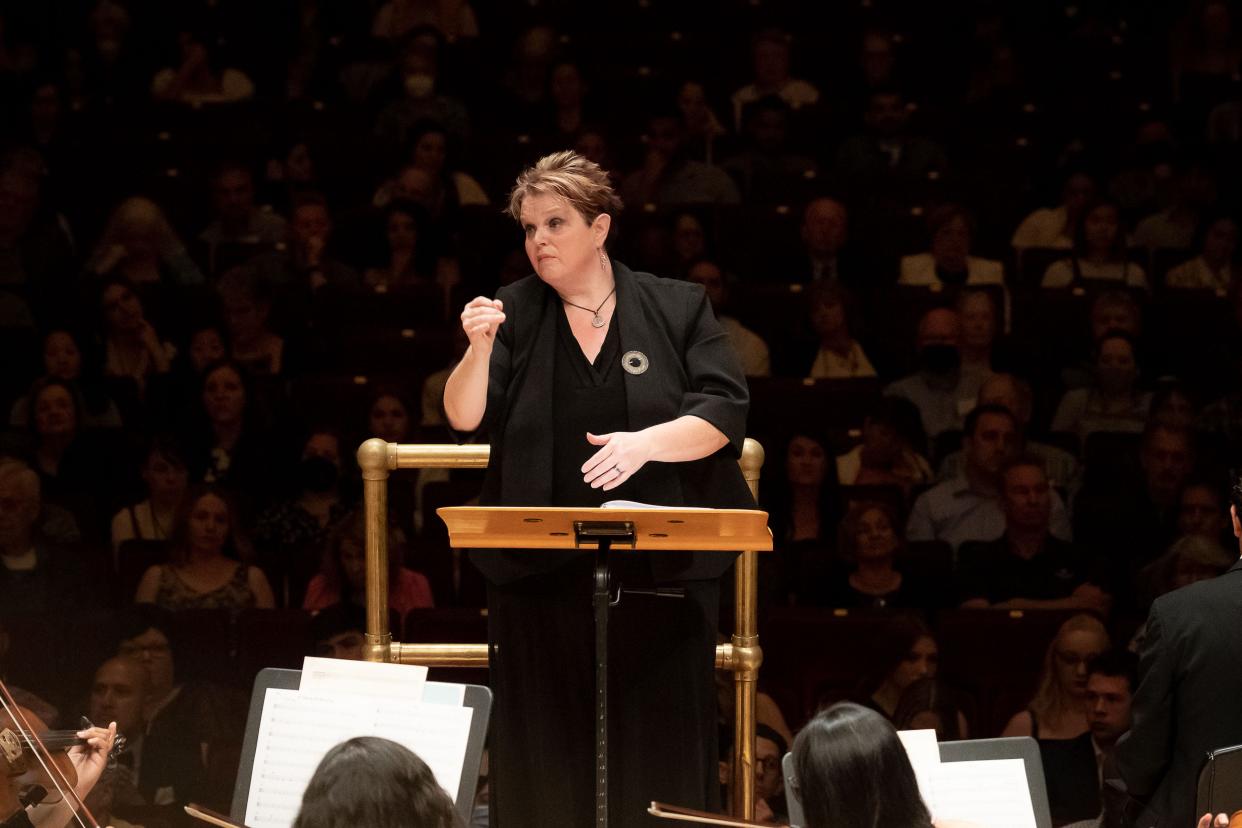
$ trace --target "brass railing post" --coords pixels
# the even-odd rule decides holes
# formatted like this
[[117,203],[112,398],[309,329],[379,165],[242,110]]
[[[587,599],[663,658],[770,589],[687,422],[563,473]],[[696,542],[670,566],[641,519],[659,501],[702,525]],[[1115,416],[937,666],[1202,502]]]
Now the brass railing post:
[[[417,644],[393,642],[389,624],[388,608],[387,481],[391,470],[430,468],[486,468],[490,454],[489,445],[394,444],[375,438],[362,443],[356,456],[363,476],[366,527],[367,605],[366,659],[439,667],[488,667],[488,648],[486,644]],[[733,672],[735,712],[732,793],[734,814],[753,820],[755,785],[755,702],[758,671],[763,659],[757,632],[757,599],[758,591],[757,552],[744,550],[737,559],[735,578],[735,629],[730,642],[716,646],[715,669]],[[758,441],[747,438],[739,465],[756,501],[764,452]]]

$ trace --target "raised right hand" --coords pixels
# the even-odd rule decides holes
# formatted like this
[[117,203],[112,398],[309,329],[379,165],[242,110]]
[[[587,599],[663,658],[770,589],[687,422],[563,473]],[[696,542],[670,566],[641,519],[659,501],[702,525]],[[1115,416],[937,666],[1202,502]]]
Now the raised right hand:
[[479,296],[467,303],[461,315],[462,327],[468,338],[471,348],[475,353],[490,354],[496,332],[499,327],[505,320],[502,301]]

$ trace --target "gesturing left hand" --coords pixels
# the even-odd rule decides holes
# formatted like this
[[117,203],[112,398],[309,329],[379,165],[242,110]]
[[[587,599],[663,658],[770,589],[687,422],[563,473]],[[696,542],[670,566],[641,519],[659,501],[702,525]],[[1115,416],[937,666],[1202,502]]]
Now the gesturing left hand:
[[586,434],[588,442],[601,447],[582,467],[585,482],[593,488],[602,488],[607,492],[619,486],[631,477],[650,459],[651,449],[650,440],[640,432],[615,432],[602,435]]
[[83,795],[91,789],[105,769],[117,734],[117,725],[113,721],[107,728],[93,727],[77,732],[78,737],[86,740],[87,744],[71,748],[68,754],[77,772],[79,793]]

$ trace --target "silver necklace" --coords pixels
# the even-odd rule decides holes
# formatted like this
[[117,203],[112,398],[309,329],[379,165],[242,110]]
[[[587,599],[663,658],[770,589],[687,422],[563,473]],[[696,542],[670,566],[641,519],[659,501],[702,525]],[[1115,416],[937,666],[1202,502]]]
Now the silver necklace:
[[593,310],[587,307],[565,300],[562,296],[562,301],[569,305],[589,312],[593,314],[591,325],[595,328],[602,328],[606,324],[599,312],[616,291],[616,287],[614,282],[614,287],[597,308]]

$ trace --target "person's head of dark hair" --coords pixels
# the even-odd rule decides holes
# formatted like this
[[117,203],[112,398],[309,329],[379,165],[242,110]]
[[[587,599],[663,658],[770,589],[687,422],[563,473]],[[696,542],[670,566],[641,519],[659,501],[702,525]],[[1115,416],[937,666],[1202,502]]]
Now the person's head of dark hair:
[[226,175],[233,174],[245,176],[253,182],[254,172],[250,164],[236,159],[224,159],[214,165],[211,172],[210,181],[213,186],[217,185]]
[[180,652],[180,632],[177,625],[168,611],[155,604],[133,604],[120,613],[118,626],[117,651],[121,652],[125,643],[154,630],[167,639],[173,678],[175,684],[178,659]]
[[798,733],[793,749],[797,796],[801,801],[806,820],[806,828],[871,828],[890,825],[906,828],[931,828],[931,818],[922,800],[910,761],[893,726],[880,713],[845,701],[820,712]]
[[929,237],[934,238],[939,231],[955,220],[960,220],[965,223],[968,230],[973,234],[974,228],[974,222],[971,214],[964,205],[951,202],[947,202],[934,207],[927,212],[926,224]]
[[756,725],[755,732],[756,739],[762,738],[772,742],[776,746],[779,757],[783,757],[789,750],[788,744],[785,738],[771,726],[760,723]]
[[916,452],[925,453],[926,438],[919,410],[912,402],[902,397],[890,396],[878,396],[866,410],[864,420],[867,424],[884,426],[891,429]]
[[120,302],[115,298],[110,302],[106,301],[111,288],[120,288],[121,292],[115,293],[116,297],[124,297],[126,292],[138,303],[139,308],[143,310],[143,303],[138,290],[134,282],[121,274],[115,272],[107,275],[97,281],[94,294],[95,298],[94,309],[97,315],[98,325],[97,330],[106,336],[110,329],[109,314],[118,308]]
[[903,527],[895,504],[878,500],[851,501],[839,526],[838,551],[839,557],[848,562],[857,563],[859,551],[859,539],[863,526],[863,518],[877,511],[886,520],[893,535],[892,553],[895,557],[904,544]]
[[219,487],[207,484],[197,484],[190,487],[176,513],[169,543],[169,560],[176,566],[186,562],[190,553],[191,533],[191,517],[199,503],[205,498],[213,497],[223,502],[226,508],[229,526],[222,550],[224,556],[241,561],[249,560],[251,550],[241,531],[240,515],[237,503],[232,493]]
[[1088,677],[1096,674],[1108,677],[1125,678],[1132,694],[1137,688],[1138,682],[1138,656],[1129,650],[1113,647],[1091,661],[1088,666]]
[[916,680],[902,694],[893,715],[893,723],[896,730],[927,729],[929,723],[918,718],[930,714],[936,717],[935,729],[939,741],[957,740],[962,736],[959,724],[959,709],[953,691],[944,683],[934,678]]
[[997,404],[979,405],[972,409],[965,419],[963,427],[963,437],[973,437],[975,433],[981,418],[986,415],[996,415],[1005,417],[1011,421],[1015,429],[1019,426],[1013,413],[1007,407]]
[[454,828],[459,824],[451,797],[438,785],[429,767],[413,752],[395,742],[377,737],[358,737],[346,741],[329,750],[320,762],[303,796],[301,809],[293,824],[294,828],[387,828],[398,825],[408,825],[423,828]]
[[51,427],[60,428],[58,418],[55,423],[41,419],[39,415],[40,404],[44,397],[55,389],[63,392],[69,399],[71,421],[66,424],[70,432],[75,434],[81,430],[82,403],[78,390],[68,382],[55,377],[45,377],[33,382],[28,397],[27,425],[30,431],[38,440],[51,435],[44,433],[44,421]]
[[[451,158],[453,148],[448,129],[438,121],[430,119],[420,119],[411,127],[408,134],[406,159],[431,173],[432,162],[436,163],[439,175],[448,176],[453,168]],[[428,136],[438,136],[442,141],[443,154],[434,158],[426,152],[430,146],[423,143]]]
[[343,603],[330,606],[315,613],[311,621],[311,639],[317,645],[343,634],[357,632],[365,633],[366,628],[365,607]]
[[890,617],[877,637],[870,651],[870,662],[866,677],[860,687],[868,696],[897,672],[899,666],[912,656],[919,641],[929,639],[934,642],[935,636],[928,624],[920,616],[907,612],[900,612]]
[[143,446],[142,463],[146,463],[154,456],[158,456],[174,466],[184,469],[189,467],[188,455],[183,445],[176,436],[166,433],[157,433],[148,438]]
[[1110,217],[1115,223],[1112,230],[1113,236],[1110,242],[1110,255],[1118,261],[1123,260],[1126,254],[1126,233],[1121,206],[1115,200],[1099,198],[1088,204],[1074,225],[1073,251],[1075,255],[1080,257],[1089,253],[1096,234],[1103,236],[1107,229],[1107,221]]
[[203,416],[209,421],[211,417],[205,398],[209,385],[216,376],[222,372],[231,372],[239,378],[242,391],[243,428],[253,425],[256,411],[255,396],[252,377],[246,367],[229,356],[208,364],[203,370],[199,378],[199,397],[197,401]]

